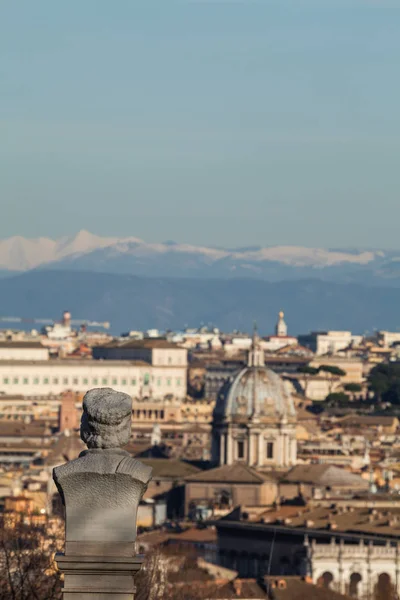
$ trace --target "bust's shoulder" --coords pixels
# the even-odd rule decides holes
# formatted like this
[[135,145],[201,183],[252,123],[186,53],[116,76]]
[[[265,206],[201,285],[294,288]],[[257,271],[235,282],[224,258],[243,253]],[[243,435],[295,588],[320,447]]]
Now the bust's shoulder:
[[81,453],[80,457],[63,465],[53,468],[53,478],[56,483],[67,477],[79,475],[83,473],[113,474],[121,474],[128,475],[133,479],[147,485],[151,478],[152,468],[145,465],[124,451],[107,452],[99,451],[85,451]]
[[119,473],[127,474],[145,484],[146,484],[150,481],[152,474],[152,468],[144,464],[131,456],[127,456],[122,459],[117,468],[116,472]]

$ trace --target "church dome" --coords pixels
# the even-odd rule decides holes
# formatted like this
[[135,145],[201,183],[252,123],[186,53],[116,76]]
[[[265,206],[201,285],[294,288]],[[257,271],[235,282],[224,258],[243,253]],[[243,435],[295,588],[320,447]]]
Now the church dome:
[[223,386],[217,399],[214,415],[217,420],[239,417],[265,417],[279,419],[285,418],[292,420],[296,415],[293,399],[289,385],[284,382],[279,375],[265,366],[264,357],[264,352],[261,346],[261,342],[255,334],[248,359],[248,366],[238,373],[234,379],[228,382]]
[[223,386],[216,403],[215,416],[220,418],[249,417],[291,418],[295,417],[295,410],[292,395],[283,381],[274,371],[262,366],[245,367],[231,382]]

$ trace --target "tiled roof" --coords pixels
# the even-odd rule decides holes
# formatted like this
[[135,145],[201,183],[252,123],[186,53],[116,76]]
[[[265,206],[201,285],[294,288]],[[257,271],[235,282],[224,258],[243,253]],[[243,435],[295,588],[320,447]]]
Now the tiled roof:
[[338,421],[342,427],[348,427],[355,426],[359,427],[363,426],[378,427],[376,426],[391,427],[398,421],[397,417],[391,416],[387,416],[351,415],[347,415]]
[[188,463],[178,460],[165,458],[151,459],[144,458],[139,461],[153,469],[153,473],[152,475],[153,479],[162,478],[185,478],[188,476],[192,476],[199,473],[199,469]]
[[50,436],[51,432],[48,425],[44,422],[34,422],[27,424],[20,422],[14,422],[8,421],[6,422],[0,422],[0,437],[14,436],[12,437],[20,436],[22,440],[25,437],[39,437]]
[[305,464],[295,466],[284,476],[283,481],[287,482],[306,483],[313,485],[334,486],[351,486],[360,488],[368,488],[368,482],[359,476],[349,472],[344,469],[328,464]]
[[335,531],[337,535],[344,534],[366,535],[371,534],[385,538],[390,537],[400,538],[400,508],[383,509],[359,508],[348,506],[337,506],[334,502],[329,506],[318,506],[314,508],[307,506],[283,506],[278,509],[265,510],[257,515],[257,519],[262,520],[262,523],[243,522],[243,526],[250,525],[257,527],[265,526],[270,528],[283,526],[288,530],[302,529]]
[[50,465],[56,465],[66,461],[68,461],[76,459],[82,451],[86,449],[86,447],[77,433],[73,432],[69,434],[61,434],[51,449],[49,454],[45,460],[45,464]]
[[19,349],[34,349],[36,348],[45,349],[45,345],[44,347],[41,342],[37,341],[0,341],[0,348]]
[[274,598],[274,600],[345,600],[350,598],[328,588],[319,587],[296,577],[271,577],[269,580],[270,586],[275,586],[271,589],[274,595],[270,594],[270,598]]
[[98,349],[105,348],[133,349],[182,349],[178,345],[171,342],[163,338],[150,338],[141,340],[129,339],[126,341],[114,340],[104,346],[97,346]]
[[87,357],[83,358],[76,359],[62,359],[58,358],[46,360],[0,360],[0,366],[44,366],[50,368],[54,366],[63,367],[73,366],[79,368],[87,369],[88,366],[108,368],[119,366],[126,368],[130,366],[144,366],[149,367],[149,363],[141,360],[115,360],[111,359],[103,360],[98,360]]
[[255,484],[261,484],[267,481],[274,481],[273,478],[266,474],[258,472],[254,469],[245,465],[237,464],[233,465],[226,465],[198,473],[198,474],[186,477],[186,482],[213,482],[217,483],[221,482]]

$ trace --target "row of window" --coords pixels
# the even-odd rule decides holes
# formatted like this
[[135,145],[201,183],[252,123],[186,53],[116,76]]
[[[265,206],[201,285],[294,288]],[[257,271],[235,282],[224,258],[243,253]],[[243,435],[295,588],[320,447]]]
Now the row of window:
[[134,418],[141,419],[139,418],[150,419],[154,418],[157,419],[164,419],[164,410],[140,409],[133,409],[132,413]]
[[[31,380],[27,377],[3,377],[3,384],[6,385],[12,384],[16,385],[21,383],[25,385],[32,384],[36,385],[39,384],[50,384],[57,385],[61,384],[66,385],[72,384],[77,385],[81,384],[86,385],[115,385],[128,386],[126,385],[136,386],[138,382],[136,378],[131,379],[123,378],[101,378],[95,377],[91,378],[83,377],[85,378],[72,377],[74,378],[64,377],[60,378],[56,377],[51,378],[47,377],[33,377]],[[147,386],[150,382],[150,375],[145,375],[143,379],[143,384]],[[152,380],[157,386],[162,386],[162,378],[158,378],[154,381],[154,377]],[[172,378],[166,378],[166,386],[172,386]],[[182,382],[181,378],[177,378],[175,384],[180,387]]]
[[[265,451],[266,459],[273,459],[274,457],[274,443],[272,442],[266,442]],[[245,450],[244,441],[241,440],[237,442],[237,458],[240,459],[244,459],[245,457]]]

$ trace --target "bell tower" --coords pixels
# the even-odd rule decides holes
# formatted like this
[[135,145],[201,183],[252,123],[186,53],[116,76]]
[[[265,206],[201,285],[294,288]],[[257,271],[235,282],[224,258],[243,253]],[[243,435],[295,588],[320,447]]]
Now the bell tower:
[[287,335],[287,327],[286,323],[284,319],[284,313],[285,312],[281,311],[278,314],[278,320],[275,328],[275,332],[277,337],[286,337]]

